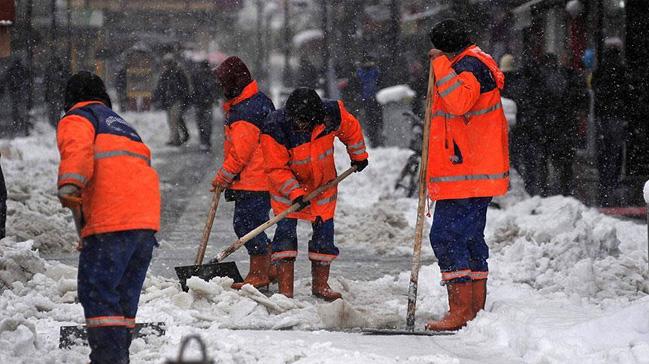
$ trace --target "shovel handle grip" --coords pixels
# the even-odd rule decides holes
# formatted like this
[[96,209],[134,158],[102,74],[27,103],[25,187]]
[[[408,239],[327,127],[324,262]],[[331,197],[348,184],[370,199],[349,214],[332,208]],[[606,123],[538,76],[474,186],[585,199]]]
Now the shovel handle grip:
[[[220,262],[237,250],[247,242],[289,215],[299,209],[299,204],[292,204],[289,208],[248,233],[234,242],[218,254],[210,263],[216,263]],[[326,190],[337,185],[351,174],[357,170],[357,166],[352,166],[335,179],[319,187],[307,195],[304,200],[309,201],[316,197]]]
[[207,245],[215,217],[219,202],[222,189],[218,186],[214,191],[209,213],[208,214],[208,218],[205,226],[203,230],[203,234],[201,239],[195,260],[195,265],[201,265],[203,261],[207,246]]

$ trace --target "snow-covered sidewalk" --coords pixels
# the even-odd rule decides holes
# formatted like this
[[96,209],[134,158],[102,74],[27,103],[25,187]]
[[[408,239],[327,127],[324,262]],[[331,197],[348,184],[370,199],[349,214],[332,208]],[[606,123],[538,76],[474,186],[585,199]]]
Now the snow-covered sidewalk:
[[[647,268],[646,225],[607,217],[571,198],[520,198],[521,194],[502,203],[503,209],[489,209],[486,239],[491,247],[489,290],[486,310],[453,337],[374,337],[351,333],[316,331],[321,329],[344,330],[365,327],[388,327],[404,324],[409,271],[368,281],[337,277],[331,283],[344,294],[345,300],[327,304],[310,296],[310,281],[298,280],[294,300],[276,294],[269,297],[252,288],[232,291],[229,279],[189,280],[190,292],[182,292],[176,280],[151,275],[147,277],[138,315],[139,322],[164,321],[167,325],[166,336],[135,340],[131,348],[133,363],[160,363],[175,356],[182,336],[199,333],[207,342],[209,354],[219,363],[474,363],[576,363],[649,363],[649,274]],[[41,123],[36,136],[0,142],[9,193],[9,237],[0,241],[0,363],[85,363],[89,349],[79,346],[69,350],[58,349],[58,327],[83,323],[82,307],[76,303],[76,268],[62,263],[43,259],[38,253],[71,250],[75,232],[68,212],[60,207],[55,197],[57,155],[53,131]],[[370,167],[341,184],[336,226],[337,242],[343,251],[349,247],[362,248],[367,254],[402,257],[408,267],[412,241],[416,201],[393,195],[392,186],[410,152],[392,148],[371,150]],[[417,321],[420,328],[426,320],[443,314],[447,309],[445,288],[439,285],[440,271],[435,263],[421,269]],[[164,150],[163,119],[160,113],[128,116],[155,153]],[[336,150],[340,170],[349,166],[343,149]],[[433,256],[429,245],[425,244],[424,255]]]

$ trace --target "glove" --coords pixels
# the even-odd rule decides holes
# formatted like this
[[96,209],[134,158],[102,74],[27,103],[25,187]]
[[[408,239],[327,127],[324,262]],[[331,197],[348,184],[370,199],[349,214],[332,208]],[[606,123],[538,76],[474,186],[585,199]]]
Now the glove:
[[73,209],[81,207],[81,192],[80,188],[71,184],[67,184],[59,188],[58,193],[58,197],[61,202],[62,206],[68,208]]
[[352,161],[351,164],[352,167],[357,167],[357,168],[355,172],[360,172],[368,166],[368,160],[366,159],[358,161]]
[[428,53],[428,55],[431,61],[435,60],[438,57],[443,55],[444,54],[441,50],[433,48]]
[[228,177],[225,173],[228,173],[221,168],[217,173],[213,181],[212,182],[212,187],[211,192],[215,191],[217,187],[219,187],[223,190],[224,190],[232,184],[233,180],[233,179]]
[[299,206],[297,210],[295,211],[300,211],[310,205],[310,201],[306,201],[304,200],[304,196],[300,196],[298,197],[292,201],[292,205],[298,204]]

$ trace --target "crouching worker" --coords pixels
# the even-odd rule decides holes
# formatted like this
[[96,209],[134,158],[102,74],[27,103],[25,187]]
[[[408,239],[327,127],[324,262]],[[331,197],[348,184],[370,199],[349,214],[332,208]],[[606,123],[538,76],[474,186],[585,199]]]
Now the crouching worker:
[[[214,72],[216,77],[223,90],[226,101],[223,106],[225,117],[224,163],[217,173],[211,185],[225,191],[226,200],[235,202],[233,224],[236,235],[240,238],[268,220],[270,208],[270,200],[268,192],[268,178],[264,170],[264,158],[260,144],[261,127],[268,114],[275,110],[273,103],[266,95],[258,90],[257,82],[252,79],[249,70],[242,60],[237,57],[228,57]],[[250,259],[250,270],[243,283],[234,283],[233,288],[239,289],[245,284],[250,284],[257,288],[267,286],[276,277],[270,263],[270,240],[264,232],[245,243]]]
[[68,80],[65,92],[65,115],[58,124],[57,141],[61,159],[58,175],[58,196],[64,206],[81,212],[81,230],[82,244],[78,269],[78,298],[84,310],[91,353],[91,363],[129,363],[130,329],[134,327],[140,294],[156,241],[154,234],[160,228],[160,199],[158,175],[151,165],[151,153],[138,134],[129,124],[111,109],[111,102],[102,80],[96,75],[89,72],[79,72]]
[[485,306],[489,250],[484,238],[487,208],[493,196],[503,195],[508,191],[509,175],[509,163],[507,133],[507,123],[502,109],[500,92],[504,84],[504,77],[493,59],[470,42],[468,33],[463,24],[454,20],[445,20],[434,27],[430,35],[434,48],[430,52],[435,78],[427,173],[429,198],[436,201],[433,221],[430,233],[430,240],[442,273],[442,279],[447,288],[450,311],[441,320],[428,322],[426,329],[437,331],[460,329]]
[[337,257],[339,250],[334,244],[334,215],[336,204],[337,188],[333,187],[325,191],[310,202],[303,201],[306,195],[320,186],[336,178],[337,174],[334,161],[334,138],[338,137],[346,146],[352,165],[357,167],[357,171],[363,170],[368,164],[365,143],[359,121],[344,108],[342,101],[322,101],[314,90],[306,88],[298,88],[289,96],[284,109],[273,112],[266,122],[261,140],[264,154],[266,171],[271,181],[271,204],[276,215],[294,204],[299,203],[302,209],[277,224],[273,241],[272,259],[279,262],[278,272],[279,292],[288,297],[293,297],[294,263],[297,253],[298,244],[296,231],[297,219],[309,220],[312,224],[313,233],[309,245],[309,258],[312,263],[312,294],[331,302],[341,297],[341,293],[332,290],[328,283],[331,262]]

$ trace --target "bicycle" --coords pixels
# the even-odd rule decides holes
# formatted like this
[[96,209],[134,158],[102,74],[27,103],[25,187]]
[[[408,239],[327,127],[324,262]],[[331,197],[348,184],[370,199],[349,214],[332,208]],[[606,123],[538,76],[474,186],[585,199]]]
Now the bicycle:
[[421,161],[423,126],[423,121],[411,111],[401,113],[405,122],[410,122],[411,126],[412,136],[409,143],[409,148],[414,153],[410,155],[397,180],[395,186],[395,191],[398,191],[401,187],[405,192],[407,197],[413,197],[418,189],[419,168]]

